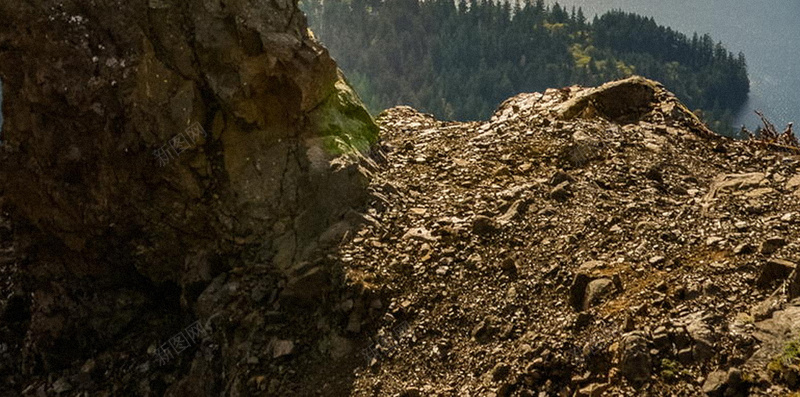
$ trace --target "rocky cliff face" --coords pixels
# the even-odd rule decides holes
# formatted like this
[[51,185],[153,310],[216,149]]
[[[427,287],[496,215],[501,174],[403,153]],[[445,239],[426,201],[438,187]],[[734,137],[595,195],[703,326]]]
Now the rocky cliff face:
[[293,1],[108,1],[97,4],[61,1],[0,2],[0,70],[5,96],[1,183],[5,204],[17,222],[18,253],[25,256],[23,270],[29,277],[32,315],[26,345],[26,371],[54,370],[83,355],[98,341],[109,342],[134,321],[157,290],[173,299],[176,290],[188,311],[195,311],[197,298],[214,277],[232,268],[260,264],[287,276],[294,265],[317,258],[316,253],[337,240],[355,218],[344,215],[365,202],[367,180],[364,154],[377,137],[377,127],[340,74],[326,50],[309,36],[303,15]]

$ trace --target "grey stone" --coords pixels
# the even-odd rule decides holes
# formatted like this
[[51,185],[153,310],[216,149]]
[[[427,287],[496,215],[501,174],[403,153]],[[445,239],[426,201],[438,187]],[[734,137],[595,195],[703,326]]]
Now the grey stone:
[[650,378],[652,366],[649,345],[649,341],[645,334],[639,331],[634,331],[623,336],[620,346],[619,369],[621,374],[629,381],[636,384],[645,382]]
[[679,363],[686,365],[692,364],[694,362],[694,358],[692,348],[686,348],[678,351],[676,355],[676,359],[677,359]]
[[586,310],[590,307],[598,302],[613,290],[613,280],[606,278],[602,278],[591,281],[587,286],[581,309]]
[[53,391],[58,394],[64,393],[69,391],[73,389],[72,385],[67,381],[67,379],[62,377],[62,378],[57,379],[53,384]]
[[730,397],[739,396],[743,397],[748,395],[747,386],[743,381],[742,371],[737,368],[731,368],[727,371],[718,370],[709,374],[703,385],[702,390],[708,397]]
[[430,231],[423,227],[418,227],[416,228],[411,228],[403,235],[402,239],[407,240],[416,240],[429,242],[433,242],[437,240],[437,238],[433,236]]
[[293,341],[287,340],[274,340],[272,346],[272,357],[277,358],[293,354],[295,346]]
[[588,274],[582,273],[578,273],[574,278],[569,291],[569,300],[572,307],[577,311],[583,310],[583,306],[586,294],[586,290],[589,284],[592,280]]

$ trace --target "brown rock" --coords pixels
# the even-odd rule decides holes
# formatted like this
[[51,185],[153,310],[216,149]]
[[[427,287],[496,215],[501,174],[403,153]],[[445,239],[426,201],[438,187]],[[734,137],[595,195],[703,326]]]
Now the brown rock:
[[641,383],[650,379],[651,361],[649,345],[649,341],[643,333],[635,331],[625,335],[620,343],[619,358],[619,369],[622,375],[632,383]]
[[780,237],[771,237],[761,243],[759,250],[760,253],[764,255],[770,255],[777,251],[781,248],[786,245],[786,240]]
[[561,183],[552,189],[549,194],[550,198],[559,202],[564,202],[568,200],[571,195],[568,189],[570,183],[566,181]]
[[551,186],[555,186],[559,185],[564,182],[569,182],[571,183],[575,182],[575,178],[568,173],[562,170],[558,170],[552,175],[549,182]]
[[762,266],[761,271],[756,281],[756,285],[761,288],[767,288],[777,281],[785,280],[792,272],[796,268],[796,264],[785,260],[777,259],[770,259]]
[[475,218],[473,222],[472,229],[473,233],[480,236],[485,236],[493,233],[497,231],[497,227],[492,219],[486,216],[480,215]]

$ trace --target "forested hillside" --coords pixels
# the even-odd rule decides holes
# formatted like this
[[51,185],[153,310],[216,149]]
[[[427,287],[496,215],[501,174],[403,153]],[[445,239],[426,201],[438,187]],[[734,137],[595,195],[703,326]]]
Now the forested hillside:
[[688,36],[657,24],[653,19],[618,11],[608,13],[589,21],[580,9],[569,10],[556,4],[550,7],[541,0],[513,6],[507,2],[434,0],[302,0],[301,5],[307,13],[312,30],[329,49],[359,93],[373,112],[398,104],[407,104],[445,119],[468,120],[487,118],[501,101],[517,93],[537,91],[574,84],[594,85],[635,74],[661,81],[693,109],[698,109],[715,130],[729,134],[734,112],[747,100],[749,85],[744,56],[732,54],[709,36]]

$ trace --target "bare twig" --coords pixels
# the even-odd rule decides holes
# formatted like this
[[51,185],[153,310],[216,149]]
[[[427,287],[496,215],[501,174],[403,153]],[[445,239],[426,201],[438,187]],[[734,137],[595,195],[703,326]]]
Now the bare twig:
[[793,131],[793,123],[789,123],[784,131],[779,133],[777,129],[766,117],[761,111],[756,110],[755,112],[759,117],[763,123],[763,127],[759,127],[754,134],[743,126],[742,131],[743,135],[747,135],[749,139],[759,141],[770,144],[795,147],[800,147],[800,143],[795,135]]

